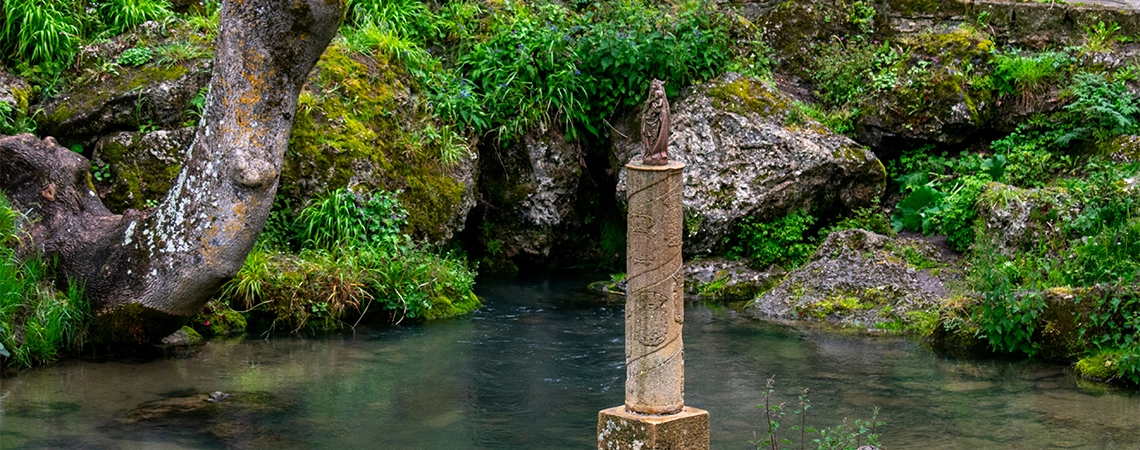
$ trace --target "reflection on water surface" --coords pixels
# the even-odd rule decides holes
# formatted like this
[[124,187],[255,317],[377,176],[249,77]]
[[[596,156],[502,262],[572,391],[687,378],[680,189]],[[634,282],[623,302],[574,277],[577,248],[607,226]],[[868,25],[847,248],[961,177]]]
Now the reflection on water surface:
[[[137,363],[71,361],[0,380],[0,444],[0,448],[284,448],[579,449],[595,447],[596,411],[623,402],[622,303],[609,303],[580,289],[581,280],[542,279],[483,283],[478,288],[488,306],[471,317],[418,326],[366,329],[317,337],[281,336],[267,340],[215,341],[190,356]],[[748,320],[721,308],[689,304],[685,323],[687,403],[711,411],[714,449],[755,448],[748,442],[763,429],[758,409],[767,377],[776,375],[778,400],[793,403],[800,388],[811,388],[810,426],[831,426],[847,418],[869,418],[872,408],[880,406],[887,449],[1023,448],[1140,448],[1140,395],[1134,392],[1086,392],[1078,388],[1070,372],[1059,366],[995,361],[961,361],[941,358],[908,339],[841,335]],[[216,390],[233,394],[218,404],[207,402],[205,394]]]

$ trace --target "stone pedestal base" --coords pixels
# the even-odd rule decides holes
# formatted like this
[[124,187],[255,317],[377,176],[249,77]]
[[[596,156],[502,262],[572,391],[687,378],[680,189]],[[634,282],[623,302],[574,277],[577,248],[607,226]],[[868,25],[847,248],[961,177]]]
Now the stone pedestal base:
[[686,406],[677,414],[662,416],[643,415],[627,412],[624,405],[599,411],[598,430],[598,450],[710,450],[709,415],[707,411]]

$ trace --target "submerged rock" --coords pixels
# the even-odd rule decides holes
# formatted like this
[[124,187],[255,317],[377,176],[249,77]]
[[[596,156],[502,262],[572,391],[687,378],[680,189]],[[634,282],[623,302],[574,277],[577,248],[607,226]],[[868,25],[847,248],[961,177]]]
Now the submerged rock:
[[255,448],[302,448],[306,446],[289,435],[288,430],[299,426],[294,412],[299,406],[296,402],[268,392],[237,392],[225,393],[217,391],[210,393],[202,393],[178,396],[144,403],[128,411],[107,427],[129,434],[149,433],[161,429],[166,439],[187,443],[194,447]]
[[863,230],[846,230],[831,233],[805,266],[790,273],[780,284],[757,299],[746,308],[752,316],[791,319],[830,320],[857,326],[925,330],[934,326],[941,299],[950,295],[945,283],[956,278],[957,273],[945,267],[954,257],[921,240],[901,237],[893,238]]
[[[734,225],[747,216],[757,216],[763,219],[777,218],[795,210],[843,211],[868,205],[884,191],[886,174],[883,165],[873,154],[847,137],[833,133],[812,120],[800,125],[790,125],[788,119],[792,104],[791,99],[760,81],[730,72],[718,79],[692,89],[673,104],[672,129],[669,150],[671,158],[685,163],[684,181],[685,237],[686,254],[711,253],[719,250]],[[624,163],[641,156],[635,116],[620,122],[613,145],[614,164],[619,176],[616,195],[620,204],[625,200]]]
[[204,339],[197,331],[187,326],[183,326],[182,328],[161,340],[161,346],[166,348],[183,347],[194,347],[204,344]]

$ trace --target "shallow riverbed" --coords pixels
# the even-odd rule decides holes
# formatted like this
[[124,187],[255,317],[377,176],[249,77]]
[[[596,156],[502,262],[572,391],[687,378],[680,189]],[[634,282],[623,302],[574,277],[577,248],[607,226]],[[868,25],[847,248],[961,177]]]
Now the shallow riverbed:
[[[70,361],[0,380],[0,448],[256,448],[579,449],[595,447],[596,411],[623,403],[623,306],[582,290],[582,280],[545,278],[504,282],[482,281],[477,290],[488,306],[470,317],[417,326],[381,327],[313,337],[282,336],[213,342],[189,355],[135,363]],[[717,306],[688,304],[686,316],[686,403],[711,411],[713,449],[749,448],[765,428],[755,405],[762,402],[767,378],[776,375],[776,401],[794,402],[800,388],[810,388],[809,426],[832,426],[847,418],[869,418],[874,407],[880,408],[884,446],[891,449],[1072,448],[1140,449],[1140,393],[1125,391],[1078,388],[1072,372],[1061,366],[1016,362],[955,360],[937,356],[913,340],[892,337],[847,335],[749,320]],[[219,404],[209,403],[201,394],[216,391],[232,394]],[[789,413],[784,430],[793,424]]]

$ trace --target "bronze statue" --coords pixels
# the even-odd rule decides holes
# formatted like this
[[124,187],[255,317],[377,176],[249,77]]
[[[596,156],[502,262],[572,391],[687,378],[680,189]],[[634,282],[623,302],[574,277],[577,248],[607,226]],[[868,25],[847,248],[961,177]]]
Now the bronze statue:
[[654,78],[650,84],[647,98],[641,112],[641,138],[644,150],[643,157],[643,164],[650,165],[666,165],[668,161],[668,149],[670,130],[670,116],[669,107],[664,88],[664,82]]

